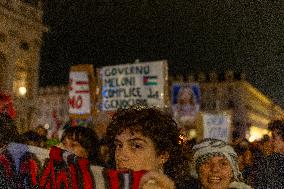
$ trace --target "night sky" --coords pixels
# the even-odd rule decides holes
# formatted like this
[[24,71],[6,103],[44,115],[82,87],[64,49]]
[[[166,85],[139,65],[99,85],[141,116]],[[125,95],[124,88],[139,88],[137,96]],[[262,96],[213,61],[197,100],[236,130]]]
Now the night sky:
[[96,67],[133,62],[138,58],[141,62],[164,59],[168,60],[170,74],[183,74],[214,71],[221,72],[230,69],[238,72],[242,71],[246,73],[248,80],[255,86],[274,101],[284,107],[283,93],[282,87],[284,83],[284,5],[283,0],[242,0],[236,1],[228,0],[123,0],[47,0],[44,7],[44,23],[49,27],[49,31],[44,35],[41,56],[40,86],[67,84],[70,65],[79,64],[92,64]]

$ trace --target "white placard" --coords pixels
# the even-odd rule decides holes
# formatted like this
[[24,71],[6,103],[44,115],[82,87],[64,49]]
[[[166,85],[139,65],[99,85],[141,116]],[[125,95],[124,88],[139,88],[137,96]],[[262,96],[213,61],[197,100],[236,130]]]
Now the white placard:
[[165,102],[164,98],[165,76],[164,67],[167,61],[154,61],[156,62],[151,62],[119,65],[103,67],[100,71],[100,73],[102,80],[102,100],[101,109],[104,111],[112,111],[118,108],[125,108],[135,104],[146,104],[155,106],[160,107],[164,107]]
[[213,114],[205,113],[204,115],[203,113],[203,118],[204,134],[204,138],[213,138],[222,140],[226,142],[229,142],[229,138],[231,123],[231,117],[229,114],[223,113],[217,114]]
[[86,72],[70,72],[69,79],[69,106],[69,113],[72,114],[90,114],[91,110],[90,99],[90,89],[89,84],[88,73]]

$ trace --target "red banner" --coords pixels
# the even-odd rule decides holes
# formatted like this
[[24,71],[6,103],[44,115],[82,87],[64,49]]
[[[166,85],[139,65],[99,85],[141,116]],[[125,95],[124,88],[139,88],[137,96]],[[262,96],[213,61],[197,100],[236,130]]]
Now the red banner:
[[135,189],[139,189],[139,182],[145,171],[131,172],[120,172],[116,170],[112,170],[90,165],[89,160],[77,157],[75,155],[56,147],[52,147],[49,153],[49,157],[47,157],[46,152],[48,150],[15,143],[9,145],[6,149],[1,149],[0,158],[0,171],[2,171],[2,175],[6,175],[6,180],[10,180],[16,188],[20,189],[29,188],[58,189],[70,189],[68,188],[77,189],[125,189],[123,188]]

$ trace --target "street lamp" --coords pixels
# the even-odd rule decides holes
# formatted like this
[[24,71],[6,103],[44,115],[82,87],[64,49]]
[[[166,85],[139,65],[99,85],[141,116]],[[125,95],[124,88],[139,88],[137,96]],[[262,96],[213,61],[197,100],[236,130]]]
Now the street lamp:
[[44,123],[44,128],[48,130],[50,127],[48,123],[46,123],[45,125]]
[[19,93],[21,96],[25,96],[27,92],[27,91],[26,87],[19,87],[18,91],[19,89]]

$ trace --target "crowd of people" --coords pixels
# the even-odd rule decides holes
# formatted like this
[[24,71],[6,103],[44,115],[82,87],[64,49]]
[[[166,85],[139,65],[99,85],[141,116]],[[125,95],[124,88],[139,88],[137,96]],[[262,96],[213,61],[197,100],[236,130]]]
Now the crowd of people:
[[[125,109],[118,109],[112,117],[102,112],[98,114],[94,121],[93,127],[75,126],[66,126],[57,146],[59,148],[71,152],[76,156],[89,160],[91,164],[101,166],[110,169],[115,169],[122,172],[131,170],[145,172],[139,183],[139,188],[144,189],[189,189],[193,188],[208,189],[227,189],[231,188],[238,189],[261,188],[284,188],[284,120],[276,120],[271,122],[268,127],[272,134],[271,137],[265,135],[262,140],[251,143],[244,139],[236,139],[230,145],[221,140],[208,138],[201,141],[192,140],[186,141],[181,140],[179,127],[171,115],[157,108],[138,105]],[[0,116],[0,146],[3,150],[6,145],[12,142],[22,143],[43,148],[48,148],[47,143],[47,130],[40,126],[33,130],[19,135],[13,124],[12,120],[4,114]],[[11,186],[2,174],[0,166],[0,186]]]

